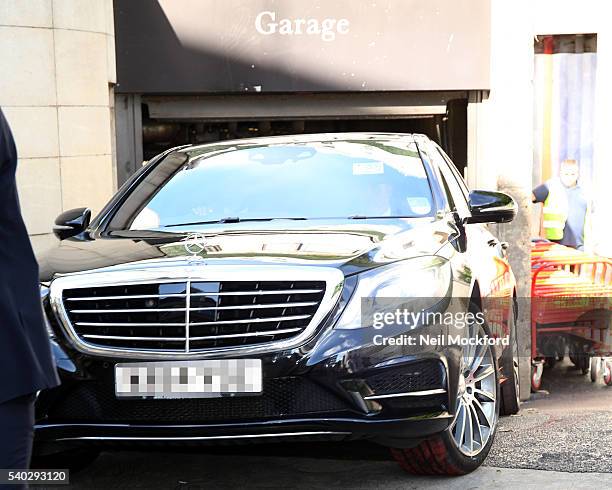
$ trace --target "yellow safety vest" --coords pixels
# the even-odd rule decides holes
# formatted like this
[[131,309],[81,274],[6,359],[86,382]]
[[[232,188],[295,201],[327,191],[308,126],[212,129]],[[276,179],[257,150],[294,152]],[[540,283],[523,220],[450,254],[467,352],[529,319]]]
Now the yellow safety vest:
[[552,180],[547,184],[549,192],[547,198],[544,203],[543,210],[543,226],[545,233],[545,237],[550,240],[562,240],[565,226],[568,217],[569,209],[569,205],[565,189],[561,183],[556,180]]

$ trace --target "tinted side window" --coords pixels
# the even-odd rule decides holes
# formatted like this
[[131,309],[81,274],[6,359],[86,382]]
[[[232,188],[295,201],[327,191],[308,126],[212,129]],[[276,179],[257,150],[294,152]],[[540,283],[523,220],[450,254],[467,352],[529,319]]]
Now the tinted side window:
[[461,175],[458,170],[448,156],[444,152],[442,149],[436,146],[437,149],[440,154],[447,163],[450,168],[453,175],[457,181],[459,186],[463,193],[467,201],[469,198],[469,191],[464,179]]
[[457,210],[454,198],[450,189],[448,183],[444,174],[440,172],[440,177],[448,203],[449,207],[451,211],[455,211]]
[[452,197],[454,204],[454,208],[461,216],[465,216],[469,215],[469,208],[467,202],[467,197],[463,189],[458,182],[450,167],[453,163],[447,163],[447,161],[437,149],[433,152],[433,157],[438,166],[444,182],[445,187],[447,187]]

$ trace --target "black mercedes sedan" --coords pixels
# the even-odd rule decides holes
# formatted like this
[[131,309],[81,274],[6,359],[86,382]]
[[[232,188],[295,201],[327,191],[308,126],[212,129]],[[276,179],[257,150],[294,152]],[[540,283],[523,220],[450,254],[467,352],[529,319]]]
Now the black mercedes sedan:
[[515,413],[519,409],[515,282],[506,255],[506,246],[489,233],[486,223],[512,221],[517,209],[511,197],[495,191],[469,191],[451,161],[438,146],[422,134],[344,133],[257,138],[174,148],[152,159],[125,184],[93,220],[87,207],[66,211],[55,220],[56,247],[39,257],[41,296],[62,386],[38,394],[34,449],[39,458],[64,458],[66,466],[93,456],[102,447],[138,442],[213,443],[366,439],[386,446],[408,473],[462,475],[479,467],[491,449],[500,414]]

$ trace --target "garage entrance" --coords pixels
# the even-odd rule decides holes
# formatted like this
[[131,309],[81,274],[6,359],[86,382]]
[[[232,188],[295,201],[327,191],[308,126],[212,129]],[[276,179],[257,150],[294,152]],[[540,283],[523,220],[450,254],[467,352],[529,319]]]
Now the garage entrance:
[[168,97],[123,95],[117,95],[117,148],[119,185],[140,167],[141,160],[147,160],[167,149],[178,145],[207,143],[238,138],[326,132],[380,132],[423,133],[441,145],[453,160],[463,175],[467,162],[467,92],[410,93],[393,92],[387,93],[305,94],[259,94]]

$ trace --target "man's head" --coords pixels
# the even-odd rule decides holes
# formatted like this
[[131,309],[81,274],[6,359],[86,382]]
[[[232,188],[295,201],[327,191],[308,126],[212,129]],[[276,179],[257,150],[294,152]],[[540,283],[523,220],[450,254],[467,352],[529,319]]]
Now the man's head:
[[564,186],[569,188],[574,187],[577,183],[579,175],[579,166],[577,161],[572,159],[566,159],[561,163],[559,176],[561,181]]

